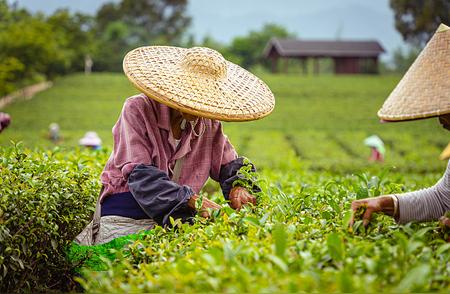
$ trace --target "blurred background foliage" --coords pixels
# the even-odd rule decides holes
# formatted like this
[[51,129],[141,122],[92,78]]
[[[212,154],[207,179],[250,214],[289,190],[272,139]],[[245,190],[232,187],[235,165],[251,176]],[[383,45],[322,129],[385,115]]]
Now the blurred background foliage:
[[395,18],[395,24],[396,28],[405,40],[419,47],[424,46],[434,33],[439,24],[443,23],[449,25],[450,21],[450,1],[446,0],[435,0],[431,1],[421,0],[390,0],[390,5],[394,12]]
[[[33,14],[11,2],[0,0],[0,95],[4,95],[28,84],[66,74],[83,70],[86,58],[93,58],[93,71],[120,71],[124,54],[131,49],[143,45],[173,45],[186,47],[199,46],[207,46],[218,50],[228,59],[248,69],[265,69],[268,65],[261,55],[268,40],[273,37],[297,37],[278,24],[266,24],[258,30],[253,30],[242,36],[237,36],[228,44],[223,44],[206,35],[202,40],[197,40],[187,32],[192,19],[187,12],[188,0],[125,0],[103,4],[93,16],[80,13],[73,13],[65,9],[60,9],[49,15],[38,13]],[[449,24],[449,15],[450,5],[448,0],[421,1],[390,0],[390,4],[395,13],[396,27],[406,41],[410,42],[412,48],[408,50],[397,49],[390,63],[381,67],[383,71],[404,72],[441,22]]]

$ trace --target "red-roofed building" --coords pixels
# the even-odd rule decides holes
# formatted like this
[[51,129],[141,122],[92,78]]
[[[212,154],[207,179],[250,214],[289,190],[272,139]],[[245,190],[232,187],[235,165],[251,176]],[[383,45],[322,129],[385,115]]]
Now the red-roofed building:
[[378,61],[379,55],[385,51],[381,45],[376,41],[342,41],[338,40],[334,41],[314,41],[290,39],[280,39],[274,38],[269,41],[262,55],[266,58],[271,59],[272,63],[272,71],[277,73],[278,63],[278,59],[297,59],[302,61],[304,71],[306,74],[306,61],[311,57],[314,61],[314,73],[320,72],[318,59],[325,58],[332,58],[334,65],[334,73],[339,74],[378,73]]

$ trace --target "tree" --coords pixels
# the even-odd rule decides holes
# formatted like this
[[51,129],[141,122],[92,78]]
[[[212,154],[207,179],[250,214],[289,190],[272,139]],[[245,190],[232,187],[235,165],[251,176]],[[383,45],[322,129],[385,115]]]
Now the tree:
[[190,24],[191,19],[186,14],[187,0],[123,0],[118,3],[108,3],[102,6],[97,13],[96,18],[96,32],[97,40],[99,40],[97,53],[94,56],[95,69],[99,70],[120,71],[122,67],[122,60],[125,53],[133,48],[144,45],[181,45],[183,34]]
[[107,27],[109,23],[119,20],[121,16],[120,8],[118,3],[107,3],[100,7],[100,8],[97,12],[96,17],[95,15],[96,24],[96,28],[99,33],[104,32]]
[[403,49],[399,47],[399,48],[395,49],[393,53],[392,61],[394,68],[395,71],[398,72],[403,73],[407,71],[411,65],[415,60],[419,54],[420,53],[420,49],[416,48],[411,48],[403,50]]
[[288,32],[284,27],[274,24],[267,24],[259,31],[251,31],[245,36],[241,37],[237,37],[233,40],[229,50],[233,54],[239,58],[243,67],[248,68],[258,63],[264,63],[262,56],[263,51],[266,45],[270,39],[274,37],[285,38],[294,36],[294,34]]
[[64,47],[60,35],[54,35],[52,26],[47,23],[43,20],[36,17],[32,17],[11,23],[0,30],[0,60],[4,58],[14,58],[27,67],[21,79],[32,80],[38,75],[42,75],[51,76],[58,71],[63,72],[68,68],[69,64],[67,57],[68,52]]
[[85,36],[84,19],[83,15],[71,15],[66,11],[60,11],[47,18],[41,14],[32,15],[23,9],[19,9],[16,5],[9,5],[5,0],[0,0],[0,95],[10,92],[20,87],[45,79],[69,72],[78,69],[73,67],[74,61],[78,59],[90,42]]
[[114,22],[110,22],[105,29],[104,33],[99,37],[97,45],[96,52],[93,57],[95,70],[102,71],[122,71],[122,60],[127,51],[131,49],[131,47],[127,40],[130,34],[129,32],[129,28],[123,21],[116,21]]
[[25,9],[21,9],[17,7],[16,3],[15,3],[10,6],[6,0],[0,0],[0,27],[15,21],[28,17],[30,17],[30,15]]
[[191,20],[186,14],[187,0],[123,0],[118,4],[110,3],[103,5],[98,12],[96,17],[98,29],[100,33],[105,31],[109,23],[119,21],[125,23],[129,28],[130,35],[127,41],[138,44],[147,44],[157,39],[163,39],[169,44],[175,44],[179,42],[182,35],[189,25]]
[[94,21],[93,17],[79,13],[71,14],[67,9],[58,10],[46,20],[52,27],[54,36],[59,36],[61,45],[63,45],[68,54],[70,71],[79,71],[83,70],[85,56],[92,54],[94,47],[94,38],[93,33]]
[[434,33],[438,26],[442,23],[449,25],[450,23],[450,0],[390,0],[390,5],[395,14],[395,24],[396,28],[400,33],[405,41],[412,43],[413,45],[423,47],[428,41]]

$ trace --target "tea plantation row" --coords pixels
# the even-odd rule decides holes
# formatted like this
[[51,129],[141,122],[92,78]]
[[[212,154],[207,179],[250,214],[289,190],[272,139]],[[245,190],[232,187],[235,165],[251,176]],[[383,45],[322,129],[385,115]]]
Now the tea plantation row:
[[[445,163],[436,160],[442,148],[448,143],[448,135],[439,125],[436,119],[402,123],[380,124],[375,114],[400,78],[399,76],[324,76],[312,77],[284,75],[260,74],[274,92],[276,99],[276,106],[274,112],[266,118],[253,122],[225,124],[225,132],[230,136],[235,147],[242,153],[253,158],[262,165],[274,166],[278,152],[273,151],[281,150],[291,152],[303,162],[309,162],[314,169],[352,172],[356,170],[364,170],[367,166],[368,148],[363,145],[363,138],[375,134],[379,135],[387,144],[386,166],[394,166],[416,172],[439,171],[445,167]],[[91,130],[98,132],[106,147],[112,145],[111,129],[121,110],[125,98],[137,92],[121,74],[94,74],[89,76],[75,75],[56,80],[53,88],[39,94],[30,101],[19,101],[2,110],[12,114],[12,125],[0,135],[0,145],[7,146],[13,141],[23,141],[25,146],[34,147],[38,146],[51,147],[55,146],[47,138],[49,124],[56,121],[61,127],[62,141],[57,144],[63,146],[75,146],[84,133]]]

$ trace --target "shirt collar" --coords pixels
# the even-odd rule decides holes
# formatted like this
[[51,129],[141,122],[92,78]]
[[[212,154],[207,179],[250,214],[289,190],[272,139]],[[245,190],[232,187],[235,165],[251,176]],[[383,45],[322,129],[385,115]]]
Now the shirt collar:
[[[170,111],[171,109],[167,106],[157,101],[147,97],[151,101],[155,108],[156,112],[157,124],[160,129],[163,129],[171,133]],[[174,157],[177,159],[182,157],[191,151],[191,141],[193,137],[193,130],[191,124],[187,124],[185,129],[182,133],[180,145]],[[205,127],[202,123],[203,118],[199,118],[197,125],[198,128]]]
[[[167,106],[163,104],[149,98],[148,99],[152,100],[156,108],[157,124],[159,128],[164,129],[170,132],[171,132],[171,124],[170,111],[171,109]],[[183,130],[183,132],[188,131],[192,131],[191,123],[187,122],[186,123],[186,130]],[[195,127],[197,127],[200,125],[203,118],[199,117]]]

